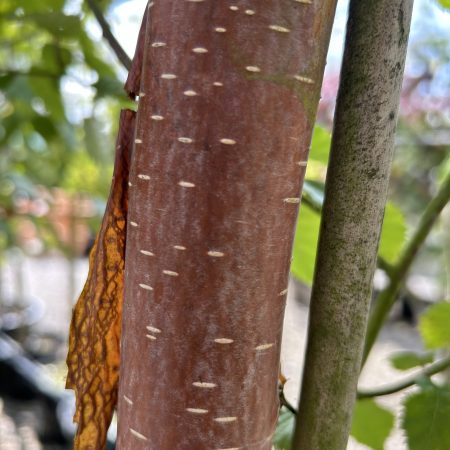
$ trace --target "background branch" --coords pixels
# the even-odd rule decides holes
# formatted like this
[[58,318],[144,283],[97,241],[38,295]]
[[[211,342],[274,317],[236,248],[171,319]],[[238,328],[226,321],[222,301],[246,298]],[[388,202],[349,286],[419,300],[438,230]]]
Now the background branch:
[[375,388],[367,389],[359,389],[357,395],[359,399],[383,396],[395,393],[417,384],[420,379],[434,375],[450,367],[450,356],[449,356],[433,363],[418,372],[411,375],[411,376],[397,382]]
[[101,10],[96,3],[95,0],[86,0],[86,2],[93,13],[102,30],[104,37],[116,55],[119,61],[120,61],[127,71],[129,71],[131,67],[131,58],[127,54],[115,37],[112,32],[110,26],[104,16]]
[[[430,377],[441,372],[450,367],[450,356],[448,356],[431,364],[419,371],[401,380],[378,387],[365,389],[358,389],[357,396],[358,399],[370,398],[384,396],[393,394],[415,385],[422,379],[425,377]],[[282,385],[279,391],[280,404],[288,409],[292,414],[297,415],[298,413],[297,409],[286,399]]]
[[369,319],[364,351],[362,367],[364,366],[371,349],[395,301],[406,274],[410,268],[419,249],[425,240],[441,212],[450,199],[450,172],[449,172],[440,187],[436,195],[431,201],[425,210],[421,218],[418,226],[408,243],[405,247],[397,263],[390,271],[390,281],[388,285],[380,294],[377,298]]

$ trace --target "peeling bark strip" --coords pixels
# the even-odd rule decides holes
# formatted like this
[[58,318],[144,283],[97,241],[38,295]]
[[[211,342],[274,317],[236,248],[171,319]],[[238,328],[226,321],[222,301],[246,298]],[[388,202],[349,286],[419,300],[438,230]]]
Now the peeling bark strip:
[[149,15],[149,8],[147,7],[144,14],[139,32],[137,45],[136,47],[135,54],[133,58],[131,68],[128,75],[124,88],[128,95],[132,99],[136,99],[134,98],[140,95],[139,91],[141,80],[142,70],[144,62],[144,56],[145,40],[147,23]]
[[90,255],[89,275],[82,293],[73,312],[69,340],[69,352],[67,357],[68,373],[66,387],[74,390],[76,394],[76,412],[73,420],[79,424],[74,446],[75,450],[104,449],[106,442],[106,435],[117,401],[120,334],[123,293],[123,283],[127,209],[128,205],[128,177],[132,138],[134,134],[135,112],[125,109],[121,114],[112,187],[100,231]]
[[306,160],[318,101],[335,4],[334,0],[306,3],[290,0],[231,1],[227,0],[155,0],[151,10],[151,20],[147,22],[138,115],[131,173],[129,224],[127,236],[126,274],[119,399],[118,450],[269,449],[278,414],[277,384],[281,333],[285,301],[279,294],[287,285],[294,229],[305,168],[296,162]]

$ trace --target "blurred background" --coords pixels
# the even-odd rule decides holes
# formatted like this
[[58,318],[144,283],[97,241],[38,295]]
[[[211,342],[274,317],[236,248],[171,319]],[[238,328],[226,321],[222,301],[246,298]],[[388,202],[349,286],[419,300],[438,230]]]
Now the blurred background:
[[[110,185],[119,110],[130,105],[122,88],[127,72],[102,35],[102,30],[91,8],[93,3],[74,0],[1,0],[0,5],[0,450],[70,449],[74,427],[71,420],[74,406],[71,392],[64,391],[68,329],[72,308],[81,290],[88,271],[88,254],[100,224]],[[395,265],[409,236],[450,168],[450,16],[447,1],[416,0],[401,106],[389,197],[380,249],[380,265],[375,278],[375,292],[382,290],[387,284],[389,269]],[[287,379],[285,394],[292,403],[297,403],[310,293],[331,131],[345,28],[347,1],[340,1],[332,38],[300,216],[296,241],[283,344],[282,370]],[[415,259],[397,303],[372,353],[362,376],[361,385],[373,387],[403,375],[420,363],[401,368],[393,357],[401,351],[422,352],[427,344],[422,335],[421,318],[432,305],[450,298],[450,211],[447,206]],[[408,431],[402,423],[405,392],[381,398],[375,412],[357,411],[359,422],[383,416],[383,437],[369,438],[354,428],[349,449],[407,449],[406,436]],[[100,13],[127,54],[132,57],[146,0],[98,0]]]

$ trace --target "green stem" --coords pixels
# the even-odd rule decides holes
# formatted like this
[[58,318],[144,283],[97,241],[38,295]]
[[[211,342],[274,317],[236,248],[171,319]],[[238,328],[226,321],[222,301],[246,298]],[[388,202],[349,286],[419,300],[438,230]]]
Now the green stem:
[[116,55],[119,61],[120,61],[127,71],[129,71],[131,67],[131,60],[113,34],[110,27],[101,10],[96,3],[95,0],[86,0],[89,7],[93,13],[102,30],[103,35]]
[[359,399],[377,397],[388,395],[401,391],[418,383],[422,378],[431,376],[443,371],[450,366],[450,356],[449,356],[433,363],[426,367],[422,370],[400,381],[375,388],[358,390],[357,396]]
[[[361,399],[377,397],[389,395],[396,393],[415,385],[422,379],[425,377],[430,377],[447,369],[450,365],[450,356],[445,357],[440,360],[438,360],[412,375],[394,383],[384,385],[376,388],[364,389],[359,389],[357,393],[357,398]],[[298,412],[285,398],[283,392],[280,392],[280,403],[297,416]]]
[[[316,199],[312,196],[307,193],[304,188],[302,195],[302,204],[306,205],[310,208],[321,217],[322,211],[323,206],[322,202]],[[390,277],[392,270],[392,265],[389,263],[382,257],[378,254],[378,267],[385,272],[388,277]]]
[[436,195],[428,205],[424,212],[414,233],[408,243],[405,247],[396,265],[392,268],[390,276],[390,281],[388,285],[380,294],[377,299],[370,315],[367,332],[362,367],[366,361],[372,347],[395,301],[399,290],[407,273],[410,268],[419,249],[425,240],[439,215],[450,199],[450,172],[449,172],[440,187]]
[[373,277],[377,262],[377,254],[388,189],[390,168],[394,146],[394,137],[413,0],[351,0],[343,64],[337,101],[329,165],[328,169],[315,273],[311,299],[307,345],[299,408],[292,450],[346,450],[361,363],[370,304]]
[[388,263],[384,258],[379,255],[378,256],[378,268],[384,271],[386,275],[390,278],[392,274],[393,267],[392,264]]

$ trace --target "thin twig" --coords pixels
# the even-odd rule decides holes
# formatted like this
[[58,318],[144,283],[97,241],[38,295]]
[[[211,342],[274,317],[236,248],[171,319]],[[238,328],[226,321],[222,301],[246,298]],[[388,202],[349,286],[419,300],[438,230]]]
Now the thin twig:
[[128,71],[130,70],[132,61],[115,37],[112,32],[109,24],[105,18],[102,12],[94,0],[86,0],[86,2],[93,13],[102,30],[104,38],[105,38],[116,55],[118,59],[126,69]]
[[393,269],[393,265],[388,262],[382,257],[379,254],[377,264],[379,269],[383,270],[388,277],[390,278],[392,274]]
[[[366,389],[359,389],[357,393],[357,398],[361,399],[377,397],[389,395],[396,393],[415,385],[422,379],[425,377],[429,377],[441,372],[449,367],[450,367],[450,356],[437,361],[429,365],[421,370],[402,380],[389,384],[374,388]],[[296,415],[298,413],[296,409],[286,398],[282,388],[279,392],[280,404],[286,407],[289,411]]]
[[395,393],[417,384],[420,379],[434,375],[450,367],[450,356],[446,357],[433,363],[421,370],[404,379],[394,383],[384,385],[376,388],[364,389],[358,390],[357,396],[359,399],[376,397],[388,395]]
[[286,407],[289,411],[296,415],[297,414],[297,410],[296,409],[286,398],[284,394],[283,386],[281,385],[280,384],[279,391],[279,398],[281,406],[282,406]]
[[427,206],[414,233],[404,249],[397,263],[391,270],[389,284],[380,294],[377,299],[369,318],[362,367],[366,361],[369,353],[389,312],[394,304],[405,277],[419,249],[425,240],[441,212],[450,199],[450,172],[449,172],[440,187],[436,195]]

